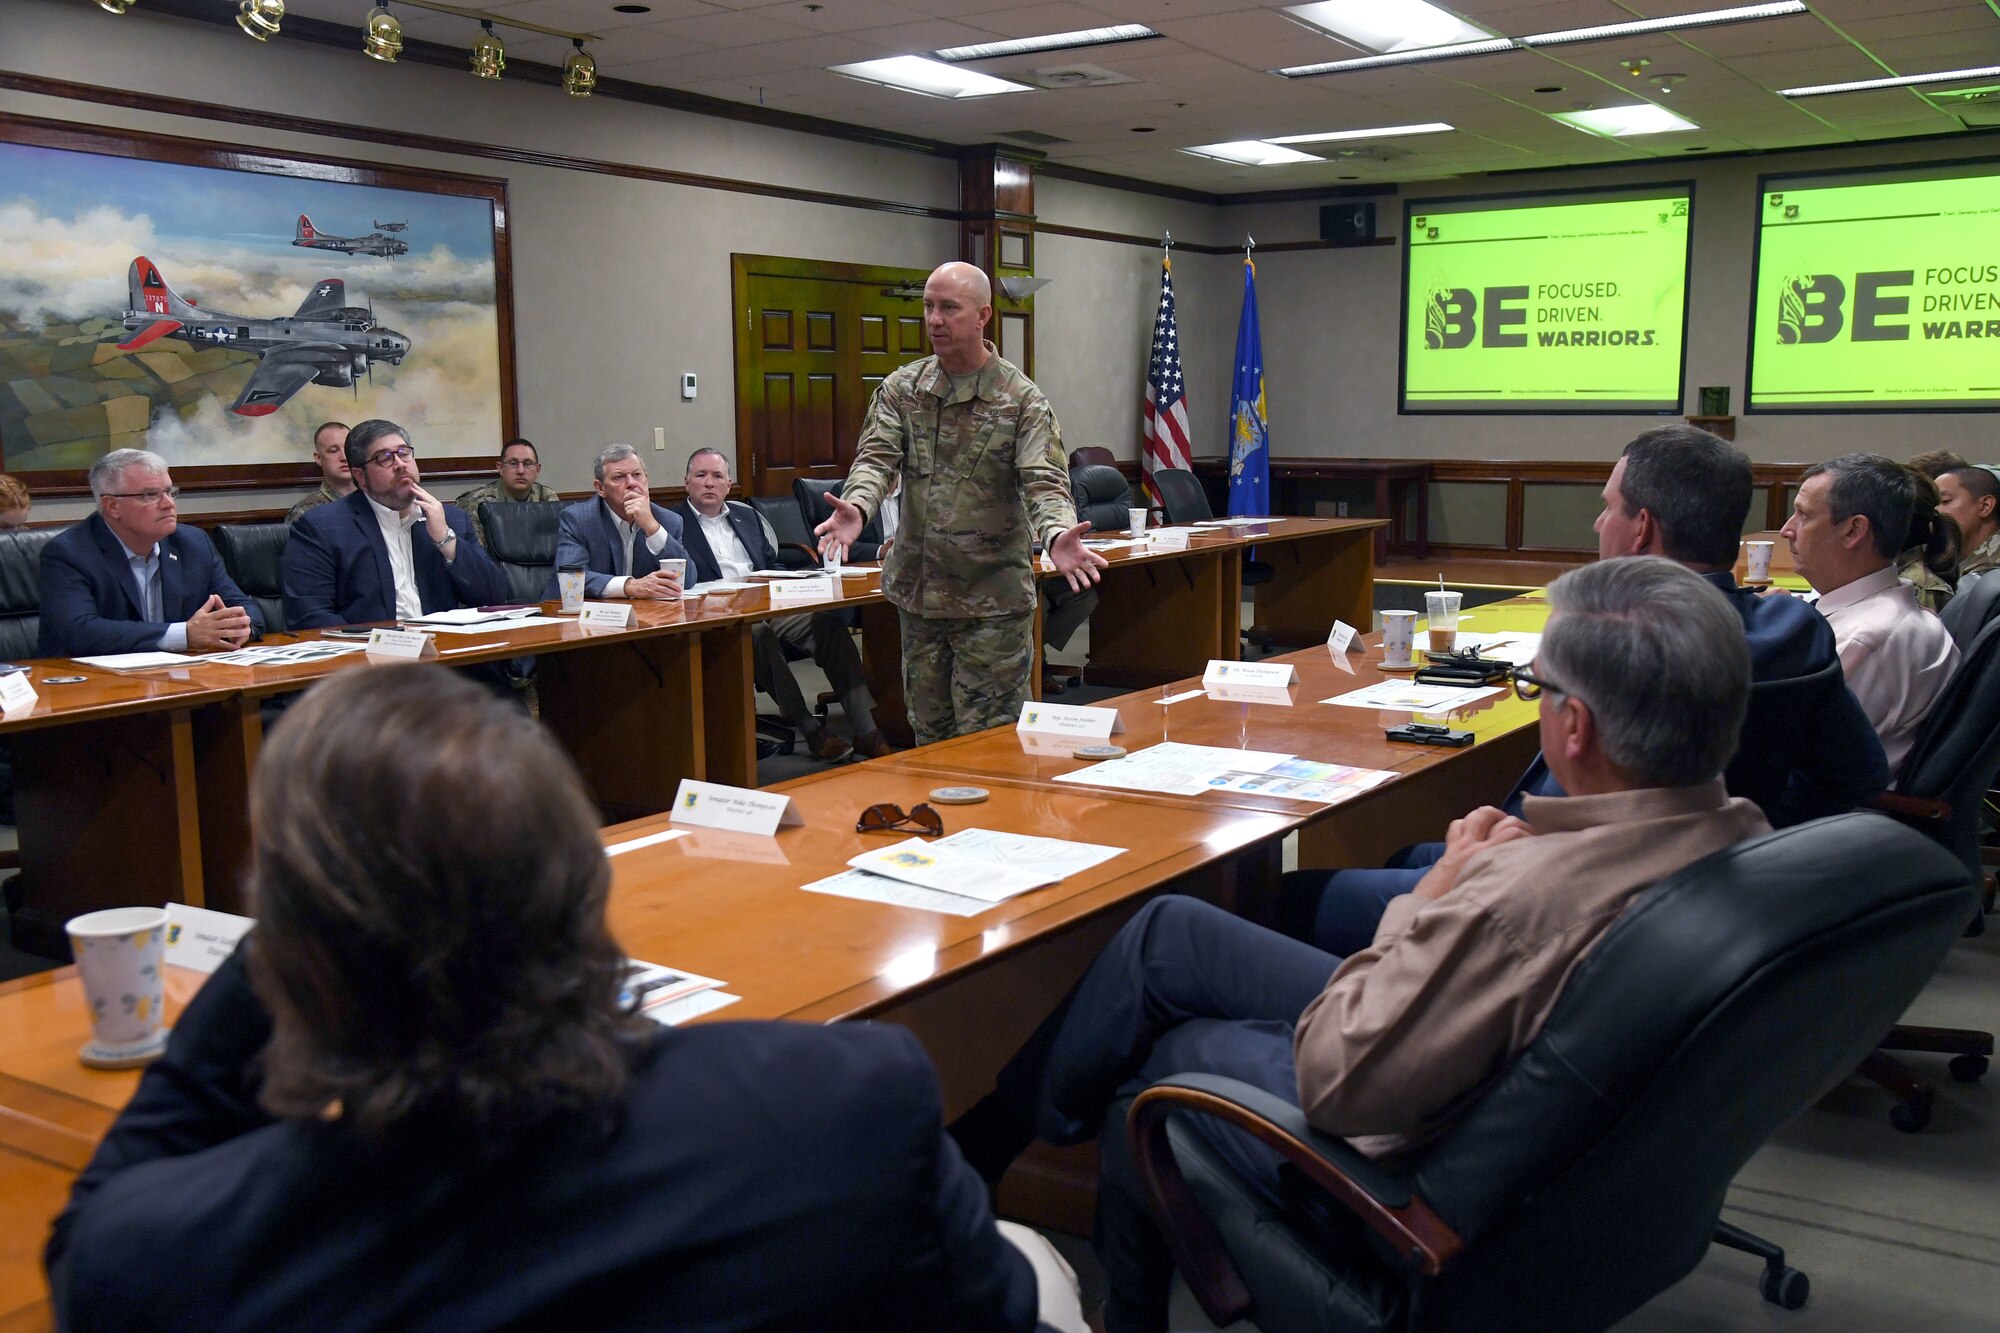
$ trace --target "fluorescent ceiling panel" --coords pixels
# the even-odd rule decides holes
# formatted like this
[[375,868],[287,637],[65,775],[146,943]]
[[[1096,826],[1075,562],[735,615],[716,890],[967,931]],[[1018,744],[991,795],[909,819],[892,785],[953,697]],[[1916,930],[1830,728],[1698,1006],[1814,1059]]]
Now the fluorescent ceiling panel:
[[1273,137],[1261,141],[1270,144],[1298,144],[1384,138],[1453,131],[1455,127],[1444,122],[1429,123]]
[[1780,95],[1792,98],[1899,87],[1924,85],[1988,77],[2000,75],[2000,66],[1986,66],[1906,76],[1884,78],[1782,89]]
[[1648,103],[1557,113],[1551,113],[1552,118],[1584,131],[1606,137],[1617,137],[1683,131],[1699,129],[1698,125],[1663,107]]
[[1777,2],[1685,14],[1669,17],[1563,30],[1525,36],[1517,39],[1518,44],[1530,48],[1563,45],[1618,37],[1733,24],[1806,13],[1807,5],[1801,0],[1775,0]]
[[922,95],[948,99],[962,99],[1033,90],[1028,86],[922,57],[906,55],[830,67],[832,72],[860,80]]
[[1312,155],[1260,140],[1246,140],[1181,148],[1182,152],[1232,164],[1261,166],[1300,162],[1315,162],[1325,160]]
[[1143,40],[1161,36],[1158,32],[1140,24],[1125,24],[1108,27],[1080,30],[1021,39],[941,49],[933,53],[939,61],[962,62],[997,58],[1007,56]]
[[1287,7],[1287,12],[1307,23],[1373,51],[1386,53],[1444,46],[1489,38],[1493,34],[1423,0],[1324,0],[1320,2]]
[[1282,68],[1274,72],[1286,78],[1298,78],[1330,73],[1395,66],[1496,53],[1517,48],[1512,38],[1491,39],[1300,66]]

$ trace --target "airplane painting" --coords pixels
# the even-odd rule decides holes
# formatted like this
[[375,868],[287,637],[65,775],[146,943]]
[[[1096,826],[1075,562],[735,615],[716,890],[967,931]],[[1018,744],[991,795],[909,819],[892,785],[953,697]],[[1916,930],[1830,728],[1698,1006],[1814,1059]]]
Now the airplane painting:
[[[293,246],[334,251],[341,253],[391,257],[409,253],[409,243],[385,234],[385,230],[378,230],[365,237],[341,237],[319,232],[308,215],[301,213],[296,220]],[[406,224],[394,224],[393,230],[403,230]]]
[[259,318],[201,309],[176,294],[151,260],[139,255],[128,270],[129,307],[121,320],[131,336],[116,345],[120,351],[134,351],[168,336],[197,346],[226,347],[257,354],[260,362],[228,411],[243,417],[261,417],[275,412],[308,383],[351,388],[379,362],[399,366],[412,346],[408,337],[379,325],[369,309],[346,305],[344,280],[332,277],[319,282],[291,317]]
[[408,221],[400,221],[388,222],[374,221],[372,225],[380,232],[399,233],[408,229]]

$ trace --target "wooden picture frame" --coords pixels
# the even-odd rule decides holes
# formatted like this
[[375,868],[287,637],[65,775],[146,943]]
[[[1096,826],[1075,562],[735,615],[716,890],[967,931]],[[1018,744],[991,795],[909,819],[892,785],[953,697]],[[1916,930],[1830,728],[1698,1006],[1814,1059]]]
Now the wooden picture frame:
[[[88,160],[16,151],[45,172],[9,171],[8,198],[27,202],[58,242],[97,246],[74,310],[33,312],[22,293],[53,287],[47,260],[0,253],[0,457],[0,463],[38,496],[87,495],[88,452],[123,446],[150,447],[155,431],[196,414],[230,428],[213,432],[216,462],[197,461],[212,445],[183,429],[183,451],[168,456],[177,486],[203,492],[292,487],[319,481],[304,420],[387,416],[409,426],[427,480],[488,475],[501,443],[519,433],[508,202],[505,179],[374,164],[0,113],[0,155],[15,147],[144,162],[124,175],[168,184],[162,212],[204,213],[174,188],[214,198],[212,231],[196,236],[151,230],[161,219],[90,206],[91,173],[109,174]],[[179,267],[190,291],[226,280],[227,264],[174,264],[176,249],[203,256],[233,245],[262,281],[306,302],[267,300],[227,321],[211,318],[161,333],[120,321],[124,311],[106,308],[105,258],[144,243],[168,285]],[[187,388],[170,361],[124,367],[126,385],[82,378],[129,354],[102,348],[152,333],[158,350],[202,347],[215,380]],[[305,206],[288,245],[271,233],[272,208],[278,195],[312,200],[329,220],[320,231],[306,224]],[[248,384],[278,349],[327,375],[294,385],[283,375],[254,402]],[[344,333],[295,336],[317,289],[328,291],[320,319],[348,318]],[[129,274],[121,256],[115,274],[128,288],[114,303],[128,307],[141,288],[136,252]],[[409,214],[401,226],[371,227],[392,191]],[[401,356],[373,334],[403,336],[389,320],[426,330],[405,338]],[[240,329],[259,338],[248,353],[231,344]],[[495,339],[489,363],[480,324],[490,318]],[[215,316],[243,304],[241,295],[216,300]],[[402,391],[412,361],[428,379]],[[262,231],[243,233],[246,199]],[[379,323],[373,286],[391,293]],[[447,403],[444,425],[422,408]],[[115,234],[91,237],[85,227],[101,222]],[[436,357],[418,360],[427,338],[440,349]],[[367,293],[368,305],[332,308]],[[490,263],[490,297],[481,271]]]

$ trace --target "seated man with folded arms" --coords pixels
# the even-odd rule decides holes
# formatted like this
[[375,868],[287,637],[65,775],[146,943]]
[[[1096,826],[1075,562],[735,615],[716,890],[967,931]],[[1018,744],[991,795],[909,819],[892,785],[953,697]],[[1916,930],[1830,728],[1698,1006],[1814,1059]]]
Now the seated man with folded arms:
[[1959,664],[1959,651],[1941,621],[1918,606],[1914,591],[1897,577],[1897,553],[1909,546],[1928,547],[1951,538],[1945,519],[1916,503],[1916,483],[1909,469],[1881,455],[1851,454],[1808,469],[1796,494],[1793,514],[1783,528],[1799,572],[1819,594],[1817,609],[1832,627],[1848,683],[1877,731],[1892,772],[1905,758],[1934,702]]
[[[1345,960],[1193,899],[1169,895],[1149,903],[1117,933],[1077,986],[1000,1074],[995,1090],[951,1127],[972,1165],[993,1181],[1034,1136],[1063,1145],[1125,1132],[1106,1110],[1158,1078],[1195,1071],[1235,1077],[1298,1104],[1318,1131],[1350,1138],[1367,1155],[1392,1160],[1430,1145],[1471,1108],[1536,1036],[1574,967],[1647,888],[1707,855],[1769,830],[1754,804],[1727,796],[1720,775],[1734,751],[1750,685],[1750,656],[1739,618],[1715,586],[1665,558],[1637,557],[1598,562],[1564,575],[1548,589],[1552,612],[1534,667],[1516,677],[1524,693],[1538,693],[1544,757],[1567,797],[1527,796],[1519,819],[1487,806],[1453,823],[1445,855],[1385,913],[1371,944]],[[1110,1289],[1103,1325],[1112,1333],[1164,1330],[1172,1266],[1127,1152],[1102,1150],[1095,1237]],[[1246,1136],[1204,1116],[1186,1122],[1225,1153],[1250,1187],[1283,1198],[1276,1156]]]
[[254,930],[204,985],[76,1183],[45,1250],[58,1323],[67,1330],[399,1329],[943,1329],[1027,1333],[1044,1293],[1078,1333],[1073,1280],[1041,1238],[998,1230],[980,1182],[943,1131],[938,1077],[915,1037],[895,1025],[733,1022],[668,1029],[634,1011],[625,959],[605,920],[612,873],[582,781],[544,728],[444,669],[408,666],[339,675],[312,688],[266,745],[252,787]]
[[472,540],[470,520],[460,510],[431,496],[422,486],[409,433],[395,423],[376,418],[353,427],[344,446],[357,489],[338,501],[309,510],[294,526],[281,565],[287,623],[295,630],[416,618],[427,613],[507,602],[509,589],[502,569]]
[[472,520],[475,539],[484,550],[487,543],[480,506],[490,503],[554,502],[560,500],[560,494],[539,481],[541,466],[536,445],[523,438],[506,441],[497,462],[495,478],[458,496],[455,502]]
[[1961,533],[1959,567],[1960,579],[1984,574],[2000,565],[2000,480],[1988,466],[1969,466],[1945,472],[1935,479],[1941,497],[1938,512],[1954,521]]
[[[822,610],[756,622],[751,629],[757,687],[772,696],[786,720],[798,730],[815,758],[832,761],[856,751],[871,758],[892,752],[875,723],[862,663],[841,613]],[[742,579],[753,570],[777,568],[776,536],[754,508],[727,500],[733,484],[728,461],[717,449],[701,448],[689,457],[684,483],[688,497],[674,508],[697,583]],[[852,746],[821,723],[805,700],[784,653],[784,646],[812,647],[813,657],[839,695],[855,738]]]
[[[1755,490],[1748,456],[1710,433],[1682,424],[1648,430],[1626,446],[1603,491],[1604,508],[1596,523],[1600,559],[1637,554],[1661,555],[1690,568],[1725,596],[1739,618],[1757,683],[1783,681],[1816,674],[1837,662],[1835,636],[1823,619],[1792,597],[1764,596],[1737,585],[1731,572]],[[1849,691],[1836,690],[1819,716],[1804,719],[1782,735],[1783,754],[1771,756],[1775,768],[1791,774],[1782,800],[1767,802],[1766,817],[1779,828],[1849,810],[1888,787],[1890,772],[1870,719]],[[1431,841],[1406,848],[1383,869],[1301,870],[1284,876],[1279,925],[1288,933],[1341,956],[1366,946],[1389,900],[1411,890],[1446,847]],[[1517,815],[1522,794],[1561,795],[1539,758],[1501,808]]]
[[108,452],[91,467],[88,478],[98,511],[48,542],[40,554],[41,610],[37,655],[47,657],[124,654],[144,651],[203,652],[237,648],[265,630],[261,612],[233,582],[207,534],[178,522],[174,487],[165,459],[144,450],[121,449]]
[[[683,576],[674,568],[661,568],[662,560],[688,560],[688,553],[680,540],[683,520],[672,511],[650,500],[648,474],[638,452],[628,444],[614,444],[601,451],[594,465],[595,498],[576,503],[562,511],[555,569],[582,567],[586,572],[586,595],[591,598],[676,599],[682,594]],[[552,576],[548,598],[559,597],[556,579]]]

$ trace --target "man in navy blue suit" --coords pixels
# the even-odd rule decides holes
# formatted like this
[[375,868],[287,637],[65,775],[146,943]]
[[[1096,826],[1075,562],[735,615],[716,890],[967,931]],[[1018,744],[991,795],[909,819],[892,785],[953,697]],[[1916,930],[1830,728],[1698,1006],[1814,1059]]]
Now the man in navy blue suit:
[[[751,629],[757,688],[771,694],[788,722],[799,730],[813,756],[830,761],[845,757],[851,750],[876,758],[893,752],[876,725],[863,667],[842,613],[814,612],[759,621]],[[777,561],[775,538],[760,514],[748,506],[727,501],[733,484],[727,459],[715,449],[702,448],[690,456],[685,477],[686,499],[675,508],[698,582],[739,579],[753,570],[775,568]],[[784,654],[785,645],[810,650],[841,699],[855,738],[852,746],[821,723],[807,705]]]
[[301,629],[415,618],[426,613],[508,601],[508,586],[503,572],[473,539],[470,519],[455,507],[438,500],[423,489],[408,432],[395,423],[376,418],[351,428],[344,450],[357,488],[343,499],[309,510],[295,525],[283,558],[282,579],[288,625]]
[[[1749,645],[1754,683],[1784,681],[1815,674],[1838,662],[1834,635],[1822,616],[1794,597],[1765,596],[1736,584],[1732,570],[1755,488],[1748,456],[1711,433],[1684,424],[1649,429],[1626,446],[1603,491],[1604,508],[1596,522],[1600,559],[1642,554],[1662,555],[1694,570],[1724,594],[1739,615]],[[1767,771],[1784,774],[1781,791],[1754,793],[1771,825],[1780,828],[1852,809],[1888,786],[1890,774],[1881,743],[1857,700],[1844,685],[1828,691],[1817,716],[1803,716],[1775,743],[1784,752],[1763,754]],[[1444,850],[1444,843],[1422,843],[1403,849],[1382,869],[1294,871],[1283,878],[1279,925],[1284,932],[1342,957],[1369,947],[1388,901],[1411,891]],[[1539,754],[1502,808],[1518,817],[1523,796],[1563,796]]]
[[48,657],[121,654],[141,651],[198,652],[238,648],[264,629],[261,613],[229,576],[209,538],[201,530],[178,525],[174,487],[165,461],[154,452],[121,448],[105,455],[90,469],[89,482],[99,511],[49,542],[41,556],[42,604],[38,655]]
[[[555,569],[582,568],[586,574],[586,595],[593,598],[676,599],[680,596],[688,553],[681,543],[681,518],[652,500],[645,465],[632,445],[614,444],[601,451],[593,466],[596,497],[567,507],[561,516]],[[559,597],[556,581],[552,578],[548,598]]]

